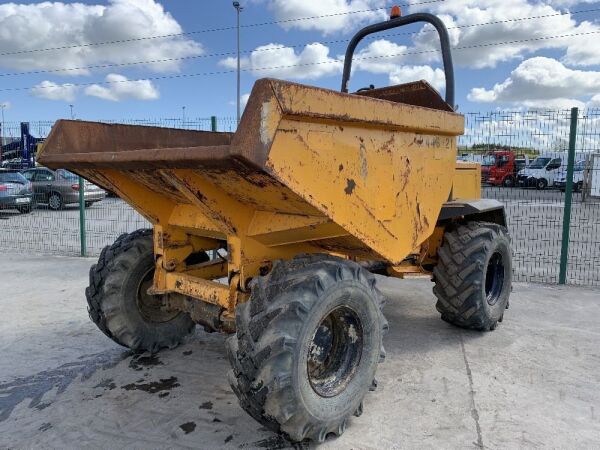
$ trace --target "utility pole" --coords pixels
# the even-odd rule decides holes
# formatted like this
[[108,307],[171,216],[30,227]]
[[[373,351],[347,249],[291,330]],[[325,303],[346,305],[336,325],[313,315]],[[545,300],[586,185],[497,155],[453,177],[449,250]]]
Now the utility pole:
[[240,84],[240,73],[241,69],[240,56],[240,14],[243,8],[238,1],[234,1],[233,6],[237,12],[237,122],[239,125],[241,114],[241,107],[240,103],[241,99]]
[[71,120],[74,120],[74,105],[72,104],[69,105],[70,109],[70,114]]
[[182,128],[185,128],[186,115],[185,114],[186,106],[182,106]]
[[[0,104],[2,120],[0,133],[1,133],[2,142],[1,143],[2,146],[6,145],[5,142],[5,133],[6,135],[5,125],[4,110],[7,104],[3,103],[1,104]],[[1,153],[1,148],[0,150],[0,155]]]

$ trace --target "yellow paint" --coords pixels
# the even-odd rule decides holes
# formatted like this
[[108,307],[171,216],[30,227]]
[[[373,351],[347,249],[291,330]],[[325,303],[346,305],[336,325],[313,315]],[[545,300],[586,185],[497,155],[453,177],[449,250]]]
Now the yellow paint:
[[[147,151],[153,156],[141,168],[146,150],[132,144],[136,142],[135,135],[111,144],[110,157],[119,157],[128,165],[113,164],[105,159],[101,164],[86,166],[84,156],[77,167],[76,155],[85,155],[86,148],[64,150],[63,142],[80,143],[76,136],[63,140],[59,133],[74,133],[79,124],[72,124],[50,135],[48,162],[60,163],[61,151],[72,154],[65,166],[104,186],[111,187],[154,225],[156,264],[153,293],[175,292],[223,306],[230,318],[237,303],[248,298],[248,280],[270,269],[274,260],[292,258],[301,253],[327,252],[357,259],[380,259],[390,262],[390,275],[424,274],[423,264],[433,264],[445,230],[436,224],[442,204],[451,198],[478,198],[480,194],[478,165],[456,164],[456,137],[464,132],[464,118],[458,114],[314,88],[275,80],[260,80],[251,97],[238,132],[228,146],[223,143],[209,149],[221,156],[218,164],[190,161],[183,163],[169,159],[168,132],[140,130],[140,139],[152,136],[163,144]],[[222,247],[228,248],[227,261],[187,267],[184,260],[193,252]],[[177,154],[199,155],[205,151],[200,137],[196,147],[194,135],[178,132],[180,142],[193,142]],[[210,281],[217,277],[228,277],[229,286]],[[94,125],[87,123],[85,130],[91,137]],[[226,155],[237,157],[233,163]]]
[[467,162],[457,161],[452,191],[452,196],[454,200],[460,200],[477,199],[481,198],[481,168],[480,164]]

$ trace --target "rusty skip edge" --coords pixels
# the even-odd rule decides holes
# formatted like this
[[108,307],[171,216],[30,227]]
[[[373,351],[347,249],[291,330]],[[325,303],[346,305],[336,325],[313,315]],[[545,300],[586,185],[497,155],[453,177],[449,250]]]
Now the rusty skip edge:
[[[284,118],[306,121],[317,121],[338,126],[347,125],[403,130],[412,130],[454,136],[461,134],[464,130],[464,117],[460,114],[335,91],[272,79],[263,79],[256,82],[236,134],[192,131],[132,125],[121,125],[63,120],[57,121],[39,155],[39,161],[51,168],[113,168],[117,165],[133,169],[140,168],[187,168],[219,165],[233,157],[240,157],[264,170],[273,135],[264,136],[265,119],[277,124]],[[275,100],[279,108],[271,108],[266,118],[264,109]],[[428,116],[426,121],[415,120],[415,116],[424,114]],[[354,115],[349,115],[348,110],[354,110]]]

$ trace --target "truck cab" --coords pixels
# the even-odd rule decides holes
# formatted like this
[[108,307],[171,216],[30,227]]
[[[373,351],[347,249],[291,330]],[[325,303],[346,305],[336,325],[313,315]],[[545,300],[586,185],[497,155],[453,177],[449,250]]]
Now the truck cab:
[[481,168],[482,183],[498,186],[511,187],[515,185],[517,172],[518,168],[515,153],[509,150],[504,151],[496,151],[486,154],[483,158]]
[[534,187],[538,189],[544,189],[549,186],[553,186],[555,180],[563,163],[566,159],[559,155],[552,155],[548,154],[539,156],[527,167],[518,172],[517,181],[520,187]]

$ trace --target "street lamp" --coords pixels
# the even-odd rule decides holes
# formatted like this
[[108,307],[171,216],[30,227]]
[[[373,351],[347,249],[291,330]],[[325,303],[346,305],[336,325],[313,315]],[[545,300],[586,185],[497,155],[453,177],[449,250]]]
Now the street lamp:
[[243,8],[238,1],[234,1],[233,6],[237,12],[237,122],[239,125],[241,115],[240,102],[240,95],[241,97],[240,88],[240,72],[241,68],[240,59],[240,14]]
[[[5,144],[5,136],[6,132],[5,127],[4,110],[7,105],[5,104],[7,103],[2,103],[1,105],[0,103],[1,113],[1,118],[2,120],[0,132],[1,134],[1,141],[2,139],[1,145],[4,146]],[[0,150],[0,156],[1,154],[1,148]]]

